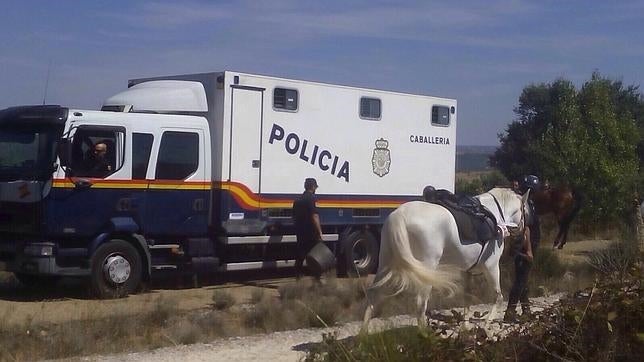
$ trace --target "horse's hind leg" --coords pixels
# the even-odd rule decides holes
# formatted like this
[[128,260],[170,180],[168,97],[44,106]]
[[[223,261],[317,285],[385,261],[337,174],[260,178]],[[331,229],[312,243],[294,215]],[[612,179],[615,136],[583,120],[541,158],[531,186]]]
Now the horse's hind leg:
[[427,314],[426,316],[427,311],[428,303],[431,291],[431,285],[426,292],[422,292],[418,294],[416,298],[417,298],[416,303],[417,301],[418,314],[417,319],[418,317],[418,325],[421,329],[427,327],[428,322],[427,321]]
[[[370,287],[366,289],[366,305],[365,312],[363,318],[363,323],[361,328],[361,332],[368,333],[369,331],[369,322],[372,318],[375,307],[380,304],[383,297],[380,288]],[[380,274],[377,274],[373,282],[375,284],[380,278]]]

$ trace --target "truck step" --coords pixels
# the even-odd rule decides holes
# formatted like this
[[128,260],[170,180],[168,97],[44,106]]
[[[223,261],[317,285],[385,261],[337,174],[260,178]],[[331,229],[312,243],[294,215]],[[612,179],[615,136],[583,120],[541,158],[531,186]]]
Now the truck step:
[[177,266],[175,265],[153,265],[151,268],[155,270],[176,270],[177,268]]
[[160,244],[156,245],[149,245],[148,248],[151,249],[167,249],[180,248],[180,245],[178,244]]
[[[295,235],[273,235],[269,236],[253,236],[227,237],[223,244],[230,245],[257,244],[289,243],[295,243],[297,239]],[[337,241],[340,235],[336,234],[325,234],[321,236],[323,241]]]
[[295,260],[292,259],[288,260],[266,261],[245,262],[227,263],[221,264],[220,269],[222,271],[231,271],[252,270],[257,269],[272,268],[293,267],[295,264]]

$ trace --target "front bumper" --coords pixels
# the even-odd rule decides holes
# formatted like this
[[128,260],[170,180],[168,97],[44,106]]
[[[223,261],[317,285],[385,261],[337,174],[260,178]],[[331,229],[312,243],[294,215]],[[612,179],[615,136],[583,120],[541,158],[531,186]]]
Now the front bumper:
[[[60,266],[57,262],[57,249],[55,243],[38,243],[18,242],[14,243],[0,242],[0,271],[39,275],[76,276],[85,276],[90,275],[90,269],[81,267],[66,267]],[[31,254],[41,254],[39,255],[29,255]]]

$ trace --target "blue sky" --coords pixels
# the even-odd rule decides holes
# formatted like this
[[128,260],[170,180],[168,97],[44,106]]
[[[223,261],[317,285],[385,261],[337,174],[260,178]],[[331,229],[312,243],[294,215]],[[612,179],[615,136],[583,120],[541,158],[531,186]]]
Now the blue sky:
[[463,145],[497,145],[497,136],[514,117],[513,109],[524,86],[531,83],[549,82],[559,77],[570,79],[579,85],[596,70],[607,76],[638,85],[644,83],[644,1],[638,1],[375,1],[116,1],[5,1],[0,17],[0,108],[17,105],[42,103],[49,64],[51,68],[46,102],[96,110],[104,99],[125,88],[129,78],[226,70],[232,70],[456,98],[459,103],[459,123],[457,143]]

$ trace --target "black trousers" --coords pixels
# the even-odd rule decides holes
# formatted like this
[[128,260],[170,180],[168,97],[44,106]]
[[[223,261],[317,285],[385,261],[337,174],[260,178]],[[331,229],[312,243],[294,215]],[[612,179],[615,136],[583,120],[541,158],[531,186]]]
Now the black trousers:
[[306,256],[315,245],[314,237],[308,235],[304,236],[299,234],[297,237],[296,252],[296,258],[295,263],[296,275],[300,276],[306,273],[303,267],[303,263]]
[[508,303],[508,309],[515,310],[519,300],[524,308],[529,306],[528,291],[528,278],[532,263],[518,254],[515,258],[515,278],[510,293]]

